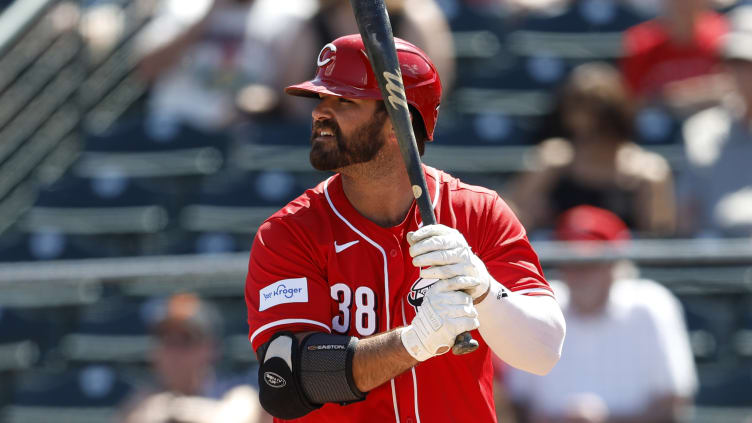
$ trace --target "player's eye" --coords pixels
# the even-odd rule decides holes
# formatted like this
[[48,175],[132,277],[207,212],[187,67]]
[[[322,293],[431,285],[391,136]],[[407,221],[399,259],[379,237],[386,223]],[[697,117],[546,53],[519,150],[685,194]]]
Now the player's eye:
[[345,98],[340,97],[339,100],[340,103],[352,103],[354,102],[350,100]]

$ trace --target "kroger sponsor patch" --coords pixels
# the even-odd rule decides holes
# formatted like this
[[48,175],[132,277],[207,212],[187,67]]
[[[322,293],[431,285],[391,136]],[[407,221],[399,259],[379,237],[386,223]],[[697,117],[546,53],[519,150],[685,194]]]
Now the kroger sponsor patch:
[[259,291],[259,311],[263,311],[275,306],[286,303],[293,303],[308,302],[307,279],[303,278],[297,278],[281,280],[267,286]]

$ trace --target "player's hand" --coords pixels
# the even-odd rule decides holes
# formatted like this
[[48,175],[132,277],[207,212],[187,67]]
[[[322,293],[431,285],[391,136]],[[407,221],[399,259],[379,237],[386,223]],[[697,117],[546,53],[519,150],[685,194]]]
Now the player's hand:
[[411,246],[409,250],[410,254],[413,258],[412,265],[422,268],[419,275],[425,279],[446,279],[449,283],[449,289],[466,291],[475,300],[483,296],[488,292],[492,279],[483,262],[474,254],[461,233],[455,229],[438,224],[425,226],[415,231],[407,234],[407,240]]
[[450,348],[458,334],[472,330],[479,327],[478,315],[472,303],[472,299],[468,294],[451,289],[448,281],[437,281],[426,293],[415,317],[411,323],[401,331],[400,336],[403,344],[410,355],[419,361],[424,361],[434,356],[446,353]]

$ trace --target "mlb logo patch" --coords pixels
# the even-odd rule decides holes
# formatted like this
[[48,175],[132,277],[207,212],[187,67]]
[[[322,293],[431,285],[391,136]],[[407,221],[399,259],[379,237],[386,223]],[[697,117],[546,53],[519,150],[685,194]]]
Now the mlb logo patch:
[[308,302],[307,280],[304,276],[303,278],[284,279],[271,284],[263,288],[259,292],[259,311],[263,311],[275,306],[286,303],[295,303]]

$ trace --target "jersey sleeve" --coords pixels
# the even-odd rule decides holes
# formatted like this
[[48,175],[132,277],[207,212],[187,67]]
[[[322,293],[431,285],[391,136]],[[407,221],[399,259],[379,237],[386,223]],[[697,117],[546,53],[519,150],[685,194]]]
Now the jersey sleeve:
[[305,237],[305,232],[299,230],[280,219],[271,219],[260,227],[253,242],[245,288],[245,297],[248,313],[249,339],[255,351],[275,333],[281,330],[297,332],[306,331],[324,331],[331,332],[331,319],[329,309],[329,289],[324,277],[320,258],[312,242]]
[[513,292],[528,295],[543,295],[554,296],[551,288],[545,279],[537,256],[527,238],[525,229],[509,207],[502,199],[496,196],[485,214],[484,226],[477,229],[481,232],[480,243],[480,249],[476,252],[486,266],[490,274],[500,283]]

